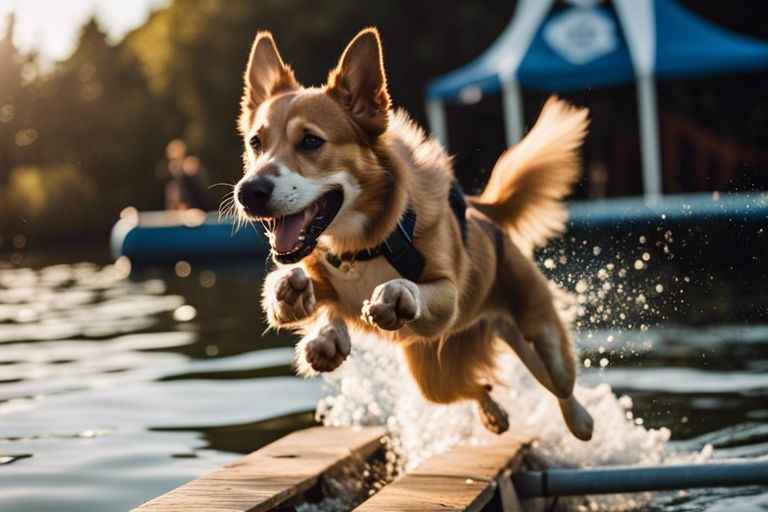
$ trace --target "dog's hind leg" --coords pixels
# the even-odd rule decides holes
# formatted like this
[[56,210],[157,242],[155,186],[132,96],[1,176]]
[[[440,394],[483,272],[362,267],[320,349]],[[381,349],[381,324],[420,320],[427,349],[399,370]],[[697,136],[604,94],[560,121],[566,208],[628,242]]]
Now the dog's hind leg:
[[490,383],[494,382],[495,352],[493,332],[486,322],[481,321],[463,331],[452,334],[440,340],[414,342],[402,345],[403,352],[410,371],[425,398],[435,403],[450,403],[462,400],[474,400],[478,403],[480,420],[488,430],[498,434],[502,433],[509,428],[507,412],[490,397]]
[[563,399],[569,397],[572,393],[576,377],[576,362],[570,337],[555,308],[554,301],[548,282],[534,262],[523,255],[510,238],[504,236],[497,238],[497,280],[494,300],[497,306],[507,311],[525,340],[531,342],[542,361],[552,382],[552,392]]
[[[531,344],[524,340],[516,326],[507,321],[500,320],[496,323],[495,330],[497,335],[513,349],[523,363],[540,384],[557,396],[557,392],[541,358]],[[593,428],[593,421],[591,416],[572,394],[568,398],[557,397],[562,415],[570,431],[579,439],[587,441],[591,439]]]
[[487,385],[477,401],[480,418],[485,428],[490,431],[497,434],[501,434],[508,430],[509,426],[508,414],[501,405],[494,401],[490,394],[491,386]]

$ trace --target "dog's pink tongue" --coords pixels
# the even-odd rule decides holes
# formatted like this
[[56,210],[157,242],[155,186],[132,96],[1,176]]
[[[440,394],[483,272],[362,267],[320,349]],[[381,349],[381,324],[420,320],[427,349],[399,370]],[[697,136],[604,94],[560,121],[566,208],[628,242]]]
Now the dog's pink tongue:
[[301,212],[284,217],[278,224],[275,230],[273,243],[274,249],[278,252],[283,253],[292,251],[298,245],[298,238],[303,228],[308,224],[312,217],[311,207]]

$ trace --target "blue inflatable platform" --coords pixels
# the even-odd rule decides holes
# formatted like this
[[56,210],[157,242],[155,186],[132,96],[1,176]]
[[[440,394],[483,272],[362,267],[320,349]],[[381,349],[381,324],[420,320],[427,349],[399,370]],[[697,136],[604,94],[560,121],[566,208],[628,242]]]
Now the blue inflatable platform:
[[140,212],[130,208],[125,210],[111,232],[111,252],[115,259],[122,256],[128,257],[133,265],[158,264],[181,261],[199,261],[241,259],[253,259],[262,260],[268,255],[270,248],[261,224],[246,225],[237,230],[231,221],[219,220],[217,213],[206,213],[199,210]]
[[[219,221],[217,214],[207,214],[198,210],[171,212],[138,212],[133,209],[127,209],[112,230],[111,245],[114,258],[125,256],[135,265],[166,263],[180,261],[251,259],[263,260],[269,252],[269,246],[260,224],[247,225],[236,231],[231,221]],[[599,237],[608,234],[618,235],[632,228],[653,225],[676,226],[695,225],[713,229],[729,229],[736,225],[768,229],[768,193],[730,194],[707,193],[699,194],[665,196],[653,204],[646,204],[641,197],[617,198],[595,201],[580,201],[569,204],[570,218],[569,233],[579,236]]]

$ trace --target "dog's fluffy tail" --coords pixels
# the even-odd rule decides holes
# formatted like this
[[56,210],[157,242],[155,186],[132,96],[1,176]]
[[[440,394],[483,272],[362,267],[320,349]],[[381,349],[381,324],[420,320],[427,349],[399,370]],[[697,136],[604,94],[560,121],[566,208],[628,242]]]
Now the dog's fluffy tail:
[[579,150],[587,131],[588,122],[588,109],[574,107],[555,97],[551,97],[544,106],[537,122],[520,143],[502,154],[492,171],[488,184],[481,195],[468,198],[470,203],[507,231],[521,250],[528,254],[551,238],[563,232],[568,218],[567,210],[562,201],[580,176],[581,167]]

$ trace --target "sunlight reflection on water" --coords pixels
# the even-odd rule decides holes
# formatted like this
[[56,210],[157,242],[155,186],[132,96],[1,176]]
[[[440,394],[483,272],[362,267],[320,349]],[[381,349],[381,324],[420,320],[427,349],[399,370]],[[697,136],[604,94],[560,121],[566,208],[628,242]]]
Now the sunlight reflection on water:
[[[37,270],[0,268],[0,502],[3,511],[56,510],[87,511],[125,510],[238,457],[294,429],[312,424],[316,403],[327,394],[319,380],[301,380],[291,375],[292,339],[272,333],[264,334],[258,298],[262,269],[258,266],[235,266],[221,270],[193,264],[183,278],[171,272],[149,272],[132,281],[124,279],[124,270],[111,265],[74,264],[48,267]],[[597,324],[577,335],[584,359],[595,363],[583,372],[583,384],[609,383],[616,392],[632,395],[632,421],[647,428],[670,427],[674,439],[689,439],[714,429],[767,419],[765,371],[768,367],[768,325],[722,324],[715,327],[667,326],[663,329],[618,329]],[[752,448],[733,456],[758,456],[768,434],[757,432],[749,439]],[[452,410],[423,405],[417,416],[441,418]],[[384,413],[388,405],[374,397],[365,410]],[[759,504],[761,498],[743,494],[722,494],[730,501],[742,496]],[[694,493],[687,503],[710,499],[710,494]],[[424,445],[413,459],[426,455]],[[688,450],[699,451],[702,445],[693,444]],[[518,398],[535,401],[537,394]]]
[[[261,348],[260,327],[227,334],[241,337],[238,350],[227,349],[223,358],[212,358],[199,354],[222,337],[193,323],[195,307],[187,303],[185,295],[195,298],[196,290],[188,283],[153,278],[129,282],[116,267],[79,264],[38,269],[0,269],[0,500],[3,510],[124,510],[235,458],[232,450],[247,452],[284,433],[286,427],[271,428],[272,419],[299,414],[288,429],[307,424],[322,392],[317,382],[292,377],[290,367],[291,348]],[[211,433],[224,427],[241,431],[242,439],[222,446]],[[236,305],[228,318],[215,318],[209,323],[227,328],[245,315]],[[184,291],[184,295],[167,291],[168,283]],[[282,341],[271,339],[266,347]]]

